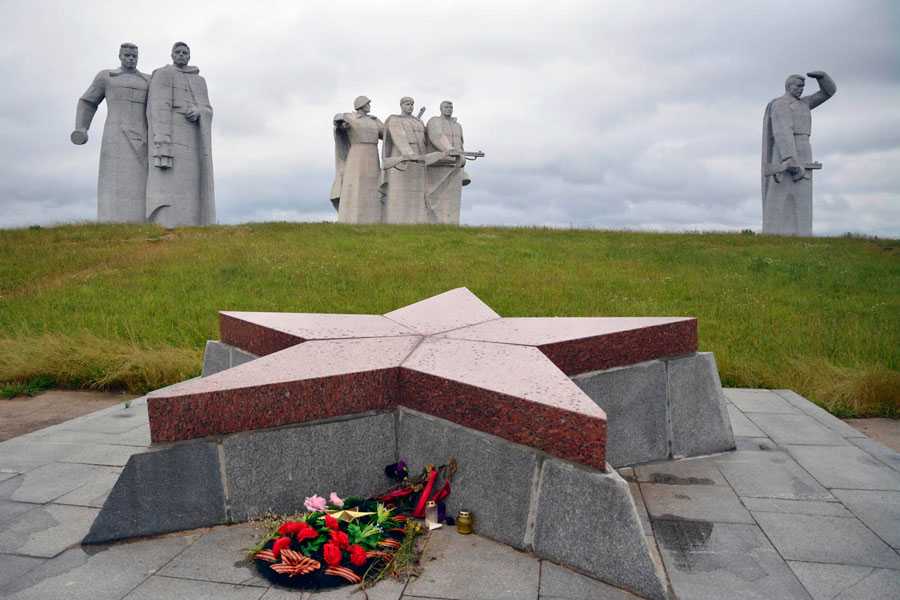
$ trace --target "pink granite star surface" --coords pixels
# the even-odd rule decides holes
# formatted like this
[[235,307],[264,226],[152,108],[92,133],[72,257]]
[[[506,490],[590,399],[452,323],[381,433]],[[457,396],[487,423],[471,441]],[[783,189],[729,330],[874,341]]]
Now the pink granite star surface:
[[467,289],[458,288],[382,315],[369,315],[238,312],[220,312],[221,341],[261,357],[204,378],[191,380],[150,394],[148,404],[152,442],[168,442],[294,424],[404,406],[601,470],[605,468],[606,414],[568,378],[572,375],[697,351],[697,321],[692,318],[502,318]]

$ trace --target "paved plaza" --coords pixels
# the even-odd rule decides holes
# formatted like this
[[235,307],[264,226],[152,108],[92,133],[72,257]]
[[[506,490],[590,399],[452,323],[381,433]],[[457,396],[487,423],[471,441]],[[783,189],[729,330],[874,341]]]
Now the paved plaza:
[[[725,389],[738,449],[734,452],[620,470],[629,482],[658,559],[678,599],[756,599],[871,600],[900,598],[900,456],[790,391]],[[224,526],[105,546],[79,546],[130,455],[150,446],[146,401],[139,398],[127,408],[116,406],[0,443],[0,598],[47,600],[245,599],[249,600],[364,599],[352,587],[312,594],[271,587],[245,559],[245,552],[259,533],[247,525]],[[559,566],[477,536],[461,536],[448,527],[433,533],[425,547],[422,576],[405,584],[384,581],[368,593],[369,600],[428,599],[469,600],[618,600],[637,597]]]

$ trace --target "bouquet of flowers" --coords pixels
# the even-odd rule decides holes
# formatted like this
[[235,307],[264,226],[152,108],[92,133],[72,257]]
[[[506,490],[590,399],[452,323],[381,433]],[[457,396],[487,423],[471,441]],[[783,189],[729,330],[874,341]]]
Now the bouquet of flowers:
[[306,498],[304,505],[308,512],[285,518],[272,518],[266,524],[267,533],[251,553],[260,572],[273,583],[289,587],[320,588],[362,583],[370,567],[391,561],[395,552],[402,547],[414,545],[415,538],[422,530],[418,524],[375,499],[341,498],[333,491],[328,500],[317,495]]

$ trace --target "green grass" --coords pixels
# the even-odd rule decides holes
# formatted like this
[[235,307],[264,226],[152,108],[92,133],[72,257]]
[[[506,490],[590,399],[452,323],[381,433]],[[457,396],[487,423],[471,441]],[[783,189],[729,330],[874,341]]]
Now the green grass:
[[42,375],[69,387],[120,388],[139,393],[198,373],[205,339],[217,339],[217,310],[382,313],[454,287],[466,286],[504,316],[602,316],[687,315],[699,317],[701,350],[715,352],[724,386],[791,388],[840,415],[899,415],[900,403],[900,240],[848,238],[786,238],[733,234],[673,234],[510,228],[405,227],[270,223],[166,231],[152,226],[88,225],[0,231],[0,381],[26,382]]

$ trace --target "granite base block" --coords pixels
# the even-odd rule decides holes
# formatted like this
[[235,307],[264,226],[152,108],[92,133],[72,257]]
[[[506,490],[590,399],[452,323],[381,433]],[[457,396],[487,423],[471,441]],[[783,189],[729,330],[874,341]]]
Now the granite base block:
[[390,412],[325,422],[317,422],[278,429],[245,432],[226,436],[222,443],[229,498],[229,515],[232,522],[239,522],[263,515],[267,511],[286,513],[302,510],[304,498],[316,494],[326,497],[333,491],[342,496],[369,496],[386,490],[391,483],[383,474],[384,466],[395,461],[396,441],[394,412]]
[[543,558],[574,567],[596,578],[653,600],[664,600],[666,596],[666,584],[663,576],[656,568],[627,483],[613,469],[605,473],[585,469],[553,459],[543,461],[538,497],[534,538],[534,552]]
[[666,365],[663,361],[656,360],[630,366],[586,373],[572,377],[573,382],[606,412],[608,421],[607,462],[614,467],[643,463],[667,458],[669,453],[666,384]]
[[83,542],[87,544],[108,542],[133,537],[160,534],[226,523],[225,498],[217,448],[214,443],[202,441],[182,443],[168,448],[132,455]]
[[542,457],[535,451],[494,436],[463,427],[442,419],[407,409],[399,409],[398,457],[408,463],[411,473],[418,473],[427,464],[442,465],[451,457],[457,460],[460,469],[451,482],[452,491],[447,501],[448,514],[454,515],[460,510],[467,510],[476,515],[475,530],[478,534],[520,549],[526,548],[530,500]]
[[202,371],[202,376],[205,377],[239,365],[250,361],[258,357],[257,356],[233,346],[220,341],[212,340],[208,340],[205,347]]
[[692,456],[727,451],[735,448],[734,437],[713,353],[697,353],[689,356],[667,361],[668,394],[672,432],[672,454],[676,457]]

